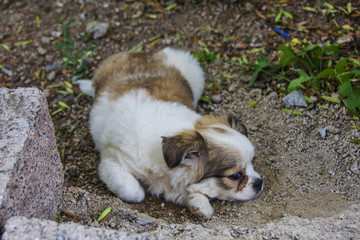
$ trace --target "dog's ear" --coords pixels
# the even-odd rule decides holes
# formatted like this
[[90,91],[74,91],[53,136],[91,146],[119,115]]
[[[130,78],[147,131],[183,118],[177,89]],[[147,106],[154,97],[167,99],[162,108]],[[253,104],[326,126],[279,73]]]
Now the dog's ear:
[[166,162],[169,168],[177,167],[180,163],[188,166],[194,164],[207,158],[208,152],[207,146],[205,141],[201,134],[196,131],[186,131],[174,136],[170,137],[163,137],[162,146],[163,155]]
[[242,124],[240,120],[239,120],[231,114],[230,113],[227,117],[227,120],[230,126],[231,127],[236,130],[243,134],[243,135],[247,136],[247,128]]

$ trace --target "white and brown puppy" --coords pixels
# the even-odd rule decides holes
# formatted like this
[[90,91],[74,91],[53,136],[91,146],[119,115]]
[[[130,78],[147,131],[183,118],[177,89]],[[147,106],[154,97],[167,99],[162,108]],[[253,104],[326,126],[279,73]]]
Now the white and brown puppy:
[[246,136],[246,128],[232,116],[202,116],[194,111],[204,86],[203,72],[199,64],[188,52],[167,48],[154,54],[127,52],[114,55],[105,60],[95,73],[93,81],[78,81],[83,92],[96,98],[90,116],[90,130],[97,148],[100,152],[101,159],[98,171],[101,179],[111,191],[125,201],[132,202],[143,201],[145,193],[144,189],[157,196],[161,195],[168,201],[189,206],[189,210],[197,216],[207,219],[214,213],[208,199],[215,198],[225,200],[249,200],[254,198],[262,191],[262,180],[259,174],[255,172],[251,162],[254,156],[254,147]]

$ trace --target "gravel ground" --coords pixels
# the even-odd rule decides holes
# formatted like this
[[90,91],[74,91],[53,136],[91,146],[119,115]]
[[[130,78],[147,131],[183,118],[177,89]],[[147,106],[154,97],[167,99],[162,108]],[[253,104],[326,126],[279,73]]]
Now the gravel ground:
[[[143,46],[143,51],[153,51],[168,46],[180,47],[184,45],[191,53],[202,50],[199,40],[207,44],[211,51],[233,60],[254,48],[265,47],[262,53],[270,57],[275,55],[277,46],[288,40],[272,32],[273,22],[260,18],[253,10],[267,12],[270,6],[268,2],[262,4],[258,1],[244,2],[240,9],[234,0],[226,4],[219,1],[196,3],[178,1],[177,7],[170,11],[163,11],[164,7],[176,1],[160,1],[153,5],[145,1],[140,3],[133,1],[76,1],[65,0],[56,2],[38,1],[3,1],[0,30],[3,34],[2,42],[12,47],[8,50],[0,48],[0,63],[4,68],[0,74],[0,87],[36,86],[47,94],[51,113],[58,109],[58,101],[66,102],[71,108],[52,116],[56,131],[59,151],[65,168],[64,202],[59,210],[58,222],[73,222],[137,233],[167,230],[167,237],[194,237],[204,228],[209,231],[203,236],[237,237],[250,229],[260,228],[268,223],[275,222],[288,215],[310,219],[318,217],[329,217],[360,201],[360,147],[348,140],[360,138],[360,131],[351,127],[360,123],[351,118],[343,104],[320,103],[327,108],[311,107],[305,108],[297,107],[291,108],[305,114],[301,116],[281,112],[282,105],[280,88],[284,83],[263,76],[253,89],[245,87],[251,76],[251,72],[245,73],[238,67],[219,60],[203,63],[207,83],[218,82],[222,90],[206,89],[205,94],[211,96],[212,104],[200,103],[198,111],[202,113],[215,113],[230,112],[239,116],[248,128],[250,139],[257,149],[255,168],[264,178],[264,190],[258,199],[247,202],[212,201],[215,213],[211,220],[204,222],[195,218],[184,208],[150,196],[138,204],[125,203],[111,194],[97,176],[98,154],[95,150],[88,128],[88,117],[92,102],[91,97],[79,96],[78,86],[73,87],[74,94],[62,95],[55,91],[64,89],[64,81],[73,81],[73,75],[69,69],[61,67],[62,60],[56,53],[53,43],[61,38],[61,26],[55,20],[76,18],[70,29],[70,34],[84,33],[87,23],[94,21],[109,23],[107,34],[97,39],[99,45],[91,56],[88,65],[91,72],[107,56],[115,52],[128,50],[136,46]],[[314,43],[320,43],[325,40],[336,41],[336,36],[322,36],[321,33],[332,28],[331,19],[344,25],[352,20],[341,15],[318,15],[300,10],[304,3],[295,1],[288,1],[291,6],[287,8],[298,22],[309,21],[309,33],[292,31],[293,37],[306,38]],[[101,212],[108,207],[112,207],[112,211],[100,223],[96,221]],[[251,41],[248,47],[242,49],[241,40],[248,35]],[[14,46],[15,42],[33,41],[23,46]],[[320,128],[326,128],[325,140],[319,133]],[[242,81],[236,81],[223,77],[224,73]],[[311,7],[321,7],[320,1],[315,1]],[[345,5],[345,1],[333,1],[333,4]],[[251,101],[258,101],[254,107],[247,106]],[[255,59],[255,54],[248,54],[248,60]],[[156,19],[150,18],[147,14],[158,14]],[[131,18],[137,13],[142,13],[141,17]],[[158,36],[156,43],[148,40]],[[359,4],[354,2],[352,7],[359,8]],[[61,86],[51,88],[55,83]]]

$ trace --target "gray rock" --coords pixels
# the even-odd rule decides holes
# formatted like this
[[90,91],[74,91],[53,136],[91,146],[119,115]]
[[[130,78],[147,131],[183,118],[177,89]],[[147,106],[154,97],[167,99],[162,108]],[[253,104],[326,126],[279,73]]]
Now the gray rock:
[[315,103],[318,102],[318,98],[316,96],[312,96],[311,95],[310,100]]
[[215,103],[220,103],[222,99],[221,100],[221,95],[213,95],[211,98],[211,100]]
[[49,37],[44,36],[42,37],[41,38],[41,43],[46,44],[50,44],[51,40]]
[[303,93],[299,90],[294,90],[296,91],[293,91],[282,99],[283,104],[291,106],[294,106],[307,107],[308,105]]
[[40,55],[42,55],[46,54],[47,50],[41,47],[40,46],[37,50]]
[[107,23],[93,23],[95,24],[91,24],[86,27],[86,31],[92,33],[93,33],[93,38],[96,39],[103,37],[107,32],[109,27],[109,24]]
[[73,223],[61,224],[54,221],[22,217],[12,217],[6,222],[5,229],[2,240],[39,239],[66,239],[70,240],[85,239],[89,239],[93,240],[100,239],[136,239],[140,240],[145,239],[158,239],[155,234],[151,233],[141,234],[128,233],[117,231],[86,226]]
[[328,218],[319,218],[309,219],[292,216],[286,216],[278,222],[272,222],[267,224],[263,227],[250,232],[249,234],[244,235],[244,239],[357,239],[360,234],[360,205],[352,205],[349,209],[338,215]]
[[326,128],[319,128],[318,131],[322,138],[325,139],[326,138],[326,134],[327,132]]
[[14,90],[0,88],[0,229],[6,220],[12,216],[24,216],[50,219],[55,218],[58,205],[61,201],[63,182],[63,167],[58,154],[53,127],[48,110],[46,99],[38,89],[32,88],[21,88]]
[[13,72],[12,71],[5,68],[2,68],[1,71],[7,75],[10,76],[14,75],[13,74]]
[[45,72],[49,72],[57,69],[63,64],[56,63],[55,64],[47,65],[45,68]]
[[51,81],[55,79],[56,75],[56,72],[55,71],[51,71],[48,75],[47,73],[47,79]]

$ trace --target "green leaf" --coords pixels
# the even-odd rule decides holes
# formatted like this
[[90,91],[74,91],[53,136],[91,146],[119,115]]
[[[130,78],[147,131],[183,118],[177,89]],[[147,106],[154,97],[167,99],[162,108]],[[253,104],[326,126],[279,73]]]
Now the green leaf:
[[280,66],[284,68],[284,67],[289,65],[294,58],[296,58],[296,57],[295,53],[291,49],[284,45],[280,45],[278,49],[278,50],[283,52],[284,53],[279,60]]
[[206,53],[200,52],[196,52],[192,55],[196,58],[201,62],[204,61],[208,61],[212,62],[216,58],[215,54],[210,52]]
[[347,108],[353,115],[357,115],[358,116],[360,112],[360,88],[358,87],[354,87],[351,85],[351,81],[349,77],[338,87],[338,91],[339,93],[343,98],[343,100]]
[[31,40],[27,40],[29,41],[24,41],[15,43],[14,46],[24,46],[32,43],[34,41]]
[[335,67],[336,73],[336,74],[340,74],[345,72],[346,71],[346,67],[348,64],[349,57],[347,58],[341,58],[338,62]]
[[325,100],[330,102],[339,104],[340,103],[340,99],[326,96],[321,96],[321,98]]
[[281,111],[287,114],[290,112],[291,114],[299,116],[303,116],[304,114],[301,112],[297,111],[284,108],[282,108]]
[[3,43],[0,45],[7,51],[11,50],[10,49],[10,48],[7,44]]
[[360,144],[360,139],[355,139],[353,140],[349,139],[351,140],[346,140],[349,142],[355,144]]
[[325,69],[316,76],[317,79],[322,79],[326,78],[327,79],[331,79],[335,78],[335,70],[330,68],[327,68]]
[[70,88],[74,87],[73,86],[70,82],[66,81],[64,81],[65,87]]
[[310,7],[303,7],[303,10],[316,13],[318,12],[317,9]]
[[55,115],[60,112],[64,110],[61,108],[60,108],[51,113],[52,116]]
[[248,87],[252,87],[254,85],[257,78],[260,72],[264,70],[266,68],[275,65],[272,63],[267,61],[266,57],[265,57],[261,55],[257,55],[257,57],[258,63],[254,65],[255,70],[254,71],[251,79],[249,85],[248,83]]
[[58,100],[58,105],[63,108],[65,108],[70,110],[71,109],[65,102],[59,101]]
[[347,5],[347,10],[348,14],[350,14],[352,10],[352,6],[351,2],[348,2]]
[[250,107],[254,107],[257,103],[257,101],[253,101],[249,103],[248,106]]
[[101,214],[97,220],[99,222],[102,220],[111,212],[112,209],[113,208],[109,207],[105,209]]
[[169,11],[176,7],[177,5],[178,4],[174,3],[169,5],[164,9],[168,11]]
[[143,47],[144,46],[138,45],[140,46],[136,46],[130,49],[129,51],[135,51],[133,52],[141,51]]
[[156,19],[158,16],[155,14],[148,14],[148,17],[152,19]]
[[292,14],[286,11],[282,10],[283,15],[290,19],[294,19],[293,18]]
[[259,73],[260,73],[262,69],[259,68],[257,69],[253,72],[253,74],[249,84],[248,83],[248,87],[252,87],[254,85]]
[[292,80],[289,85],[288,88],[288,92],[290,92],[294,90],[301,84],[305,82],[307,82],[311,80],[313,78],[307,74],[303,69],[290,69],[298,72],[299,76],[298,78]]
[[274,22],[275,20],[275,23],[279,22],[281,18],[282,14],[282,9],[276,16]]

